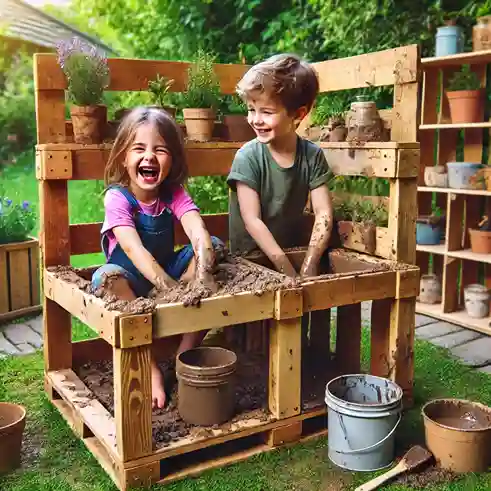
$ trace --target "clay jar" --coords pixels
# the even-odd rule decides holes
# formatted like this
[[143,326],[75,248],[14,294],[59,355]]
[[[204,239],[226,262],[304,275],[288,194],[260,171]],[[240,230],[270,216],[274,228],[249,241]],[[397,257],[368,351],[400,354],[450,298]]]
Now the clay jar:
[[425,167],[424,172],[424,181],[426,186],[431,187],[448,187],[448,175],[445,166],[441,165],[437,165],[435,166],[429,166]]
[[473,45],[473,50],[478,51],[491,49],[491,16],[485,16],[477,18],[477,24],[473,26],[473,33],[472,37]]
[[382,130],[383,126],[375,102],[371,101],[363,101],[362,100],[351,103],[351,110],[348,112],[347,119],[348,132],[347,141],[380,141],[382,138]]
[[183,420],[190,424],[202,426],[210,426],[224,423],[233,417],[235,410],[235,404],[236,372],[237,358],[235,353],[224,348],[203,346],[183,352],[177,357],[176,366],[176,371],[178,382],[178,411]]
[[427,304],[431,304],[440,303],[441,301],[442,290],[440,281],[437,276],[433,274],[427,275],[422,275],[420,281],[420,291],[418,299],[419,302]]
[[473,318],[483,318],[489,316],[490,304],[490,294],[485,286],[478,284],[473,284],[464,288],[464,295],[465,307],[468,315]]
[[0,475],[14,469],[20,465],[21,449],[22,439],[25,426],[25,420],[26,412],[24,407],[16,404],[5,402],[0,402]]

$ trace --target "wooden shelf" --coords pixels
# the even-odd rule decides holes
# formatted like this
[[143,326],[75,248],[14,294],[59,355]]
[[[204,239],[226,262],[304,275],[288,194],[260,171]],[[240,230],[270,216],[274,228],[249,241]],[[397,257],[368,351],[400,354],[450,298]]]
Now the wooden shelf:
[[448,313],[443,313],[441,304],[425,304],[417,301],[416,306],[416,313],[425,315],[462,326],[488,335],[491,335],[490,317],[479,319],[472,318],[464,310]]
[[486,122],[466,123],[447,123],[425,124],[421,124],[419,127],[420,130],[453,129],[468,129],[491,128],[491,121]]
[[491,191],[483,190],[459,189],[450,188],[432,187],[422,186],[418,186],[418,192],[431,192],[449,194],[477,195],[482,196],[491,196]]
[[449,258],[450,257],[486,263],[491,265],[491,254],[481,254],[472,252],[469,248],[464,250],[452,251],[447,251],[446,254]]
[[416,246],[416,250],[421,252],[425,252],[440,255],[445,255],[446,251],[445,250],[445,245],[443,242],[442,244],[436,245],[421,245],[417,244]]
[[491,63],[491,50],[484,50],[482,51],[477,51],[439,57],[430,57],[421,59],[421,62],[423,69],[431,67],[438,68],[452,66],[459,66],[465,64],[484,64]]

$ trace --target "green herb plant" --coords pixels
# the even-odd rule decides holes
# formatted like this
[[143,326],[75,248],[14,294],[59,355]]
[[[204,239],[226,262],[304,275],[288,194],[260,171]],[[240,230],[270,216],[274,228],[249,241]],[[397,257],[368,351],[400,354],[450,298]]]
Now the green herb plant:
[[370,201],[364,200],[348,199],[350,200],[341,201],[334,206],[334,215],[337,220],[349,221],[382,227],[388,227],[388,212],[385,206],[381,204],[377,205]]
[[183,94],[181,104],[186,108],[212,108],[216,109],[219,105],[220,101],[220,86],[218,78],[214,71],[214,58],[211,54],[199,49],[194,62],[190,66],[188,70],[188,78],[186,90]]
[[457,72],[453,75],[449,81],[448,87],[447,91],[457,91],[472,90],[476,90],[480,89],[480,82],[476,74],[472,72],[469,65],[463,65],[461,70]]
[[163,77],[158,74],[156,79],[149,81],[148,86],[148,90],[151,96],[154,105],[161,107],[166,107],[173,106],[169,91],[174,82],[174,80]]
[[33,229],[36,223],[36,214],[29,201],[23,201],[21,204],[15,203],[7,197],[3,197],[0,193],[0,244],[23,241],[29,238],[29,235]]

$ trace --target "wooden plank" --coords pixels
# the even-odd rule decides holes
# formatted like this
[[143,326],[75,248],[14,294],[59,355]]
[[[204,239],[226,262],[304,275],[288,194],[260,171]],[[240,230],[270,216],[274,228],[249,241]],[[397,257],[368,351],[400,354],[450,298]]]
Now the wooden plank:
[[19,250],[28,249],[38,249],[39,242],[37,239],[33,238],[28,240],[20,242],[15,242],[4,244],[1,245],[0,249],[5,251],[8,252]]
[[116,432],[116,427],[114,419],[79,378],[71,369],[63,369],[65,370],[48,371],[46,375],[49,381],[61,397],[68,405],[73,413],[79,416],[93,433],[100,441],[113,458],[120,459],[117,451]]
[[392,239],[391,257],[396,260],[404,262],[408,264],[414,264],[416,259],[416,238],[417,180],[415,179],[395,179],[390,181],[390,198],[391,198],[389,210],[389,235]]
[[6,313],[10,311],[9,294],[9,286],[7,270],[7,255],[6,250],[2,247],[0,247],[0,314]]
[[336,360],[340,365],[344,373],[359,373],[361,360],[361,303],[339,306],[337,312],[336,356]]
[[39,247],[34,247],[29,249],[30,272],[31,284],[31,306],[38,306],[40,303],[40,279],[39,256]]
[[[174,80],[170,90],[178,92],[184,91],[187,78],[188,62],[121,58],[108,58],[108,62],[110,74],[110,82],[108,90],[119,91],[135,91],[148,90],[148,82],[158,75]],[[64,90],[67,86],[65,77],[56,60],[56,54],[34,54],[34,60],[36,88],[47,90]],[[241,64],[215,64],[214,69],[220,80],[222,93],[234,94],[237,83],[249,67]]]
[[151,346],[142,346],[135,348],[127,349],[113,348],[114,383],[114,399],[119,402],[115,405],[115,416],[117,443],[118,452],[123,462],[149,455],[152,451],[152,412],[151,371],[150,367],[151,357]]
[[96,437],[83,438],[83,442],[97,461],[113,481],[118,489],[125,490],[125,486],[126,484],[123,479],[124,472],[119,469],[119,462],[114,459],[106,450],[105,448]]
[[[331,312],[330,309],[322,310],[310,312],[310,330],[308,338],[309,344],[309,349],[303,356],[305,358],[301,361],[305,363],[306,359],[309,359],[310,363],[313,361],[309,357],[314,357],[319,363],[319,367],[328,365],[331,358]],[[304,341],[302,338],[302,350],[303,348]]]
[[418,49],[416,45],[411,45],[398,48],[333,60],[312,63],[319,76],[320,92],[325,92],[366,87],[375,86],[393,85],[395,83],[405,83],[416,82],[418,75]]
[[273,447],[285,444],[285,443],[296,442],[301,438],[302,430],[302,422],[298,420],[298,422],[275,429],[269,431],[267,435],[267,444]]
[[[417,141],[418,124],[419,88],[419,83],[415,81],[411,83],[396,84],[394,87],[394,95],[393,116],[391,134],[391,139],[395,141]],[[416,69],[419,73],[419,62]]]
[[412,404],[412,396],[414,380],[414,347],[415,313],[416,299],[414,298],[396,299],[392,302],[391,308],[388,351],[387,353],[390,378],[402,388],[404,395],[404,406],[409,408]]
[[123,348],[131,348],[143,345],[152,344],[152,314],[134,314],[119,318],[119,343],[118,347]]
[[4,313],[0,313],[0,322],[4,322],[19,318],[20,318],[40,313],[42,310],[42,305],[36,305],[13,311]]
[[304,296],[304,311],[323,310],[337,306],[358,303],[367,300],[375,300],[395,296],[396,288],[396,271],[385,271],[387,272],[365,273],[359,275],[353,274],[346,277],[340,277],[328,280],[319,280],[303,284]]
[[430,124],[437,124],[437,116],[438,96],[440,87],[439,82],[440,73],[438,69],[425,67],[423,74],[422,99],[421,114],[421,125]]
[[[64,142],[66,137],[65,134],[65,95],[63,90],[35,90],[36,123],[37,139],[37,143],[60,142]],[[36,80],[38,73],[36,69],[36,64],[34,64],[34,79]]]
[[27,307],[31,305],[30,298],[29,250],[25,249],[23,250],[17,250],[8,253],[7,258],[9,263],[10,275],[10,292],[11,310],[16,310]]
[[463,64],[486,64],[491,62],[491,50],[485,50],[479,51],[466,52],[450,55],[435,57],[422,58],[421,62],[424,67],[437,67],[460,66]]
[[[88,294],[81,290],[74,284],[57,278],[54,273],[45,270],[44,277],[44,291],[47,298],[63,307],[63,309],[79,319],[85,324],[95,331],[111,345],[115,345],[118,341],[118,319],[121,313],[116,311],[110,311],[106,309],[102,300],[91,294]],[[71,350],[71,341],[70,343],[70,352]]]
[[275,419],[284,419],[299,414],[301,409],[301,317],[296,318],[272,321],[270,335],[270,352],[269,389],[268,393],[269,401],[269,410]]
[[414,268],[405,270],[397,271],[397,275],[396,292],[395,298],[405,298],[414,297],[419,295],[420,281],[420,272],[418,268],[414,266]]
[[60,179],[64,180],[71,179],[73,175],[72,156],[72,152],[67,150],[51,151],[44,151],[36,150],[36,178],[39,180],[53,180]]
[[460,267],[460,260],[454,258],[446,257],[444,260],[444,264],[442,286],[442,304],[444,313],[451,312],[457,310],[459,301],[458,282]]
[[302,288],[293,288],[291,289],[283,290],[275,292],[275,300],[274,319],[281,320],[295,318],[303,315],[303,305]]
[[461,250],[463,247],[463,235],[467,232],[463,228],[465,212],[465,198],[463,195],[449,194],[448,197],[446,215],[446,250],[449,251]]
[[371,320],[370,335],[371,339],[370,348],[370,373],[374,375],[386,378],[389,376],[389,342],[390,316],[392,299],[388,298],[379,300],[372,301],[371,314]]
[[163,337],[190,332],[194,332],[212,328],[222,327],[273,318],[274,314],[274,292],[266,292],[259,296],[249,292],[244,292],[234,295],[226,295],[202,300],[199,307],[185,307],[181,304],[175,304],[157,305],[154,320],[154,337]]
[[81,439],[89,437],[93,435],[91,431],[85,424],[83,420],[64,400],[60,398],[61,399],[52,399],[51,402],[58,410],[67,422],[72,430],[78,438],[82,438]]

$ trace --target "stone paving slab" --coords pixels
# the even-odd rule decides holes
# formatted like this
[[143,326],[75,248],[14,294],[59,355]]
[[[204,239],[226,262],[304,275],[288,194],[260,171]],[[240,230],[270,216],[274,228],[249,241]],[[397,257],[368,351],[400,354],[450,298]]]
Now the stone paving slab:
[[444,336],[448,334],[465,330],[459,326],[445,322],[440,321],[434,323],[425,325],[417,328],[415,332],[417,338],[425,340],[431,340],[438,337]]
[[24,343],[28,343],[32,345],[36,348],[40,348],[43,344],[43,341],[40,335],[29,326],[23,323],[18,324],[11,324],[2,329],[3,333],[8,340],[13,344],[18,345]]
[[477,339],[456,347],[451,350],[452,354],[460,359],[461,362],[472,367],[482,367],[491,364],[491,337],[485,337]]
[[16,346],[22,354],[30,354],[35,352],[36,351],[34,347],[31,345],[27,343],[21,343],[17,345]]
[[43,337],[43,316],[39,316],[25,321],[25,324],[29,326],[42,337]]
[[5,337],[1,331],[0,334],[0,353],[3,354],[12,355],[19,354],[19,350],[11,343]]
[[442,336],[431,339],[431,343],[435,345],[439,346],[443,348],[450,349],[480,338],[484,337],[482,334],[471,330],[463,329],[463,330],[455,332]]
[[491,375],[491,365],[489,365],[482,367],[478,367],[477,369],[478,371],[486,373]]
[[416,314],[415,323],[416,328],[424,326],[428,324],[439,322],[435,319],[424,315],[418,314]]

